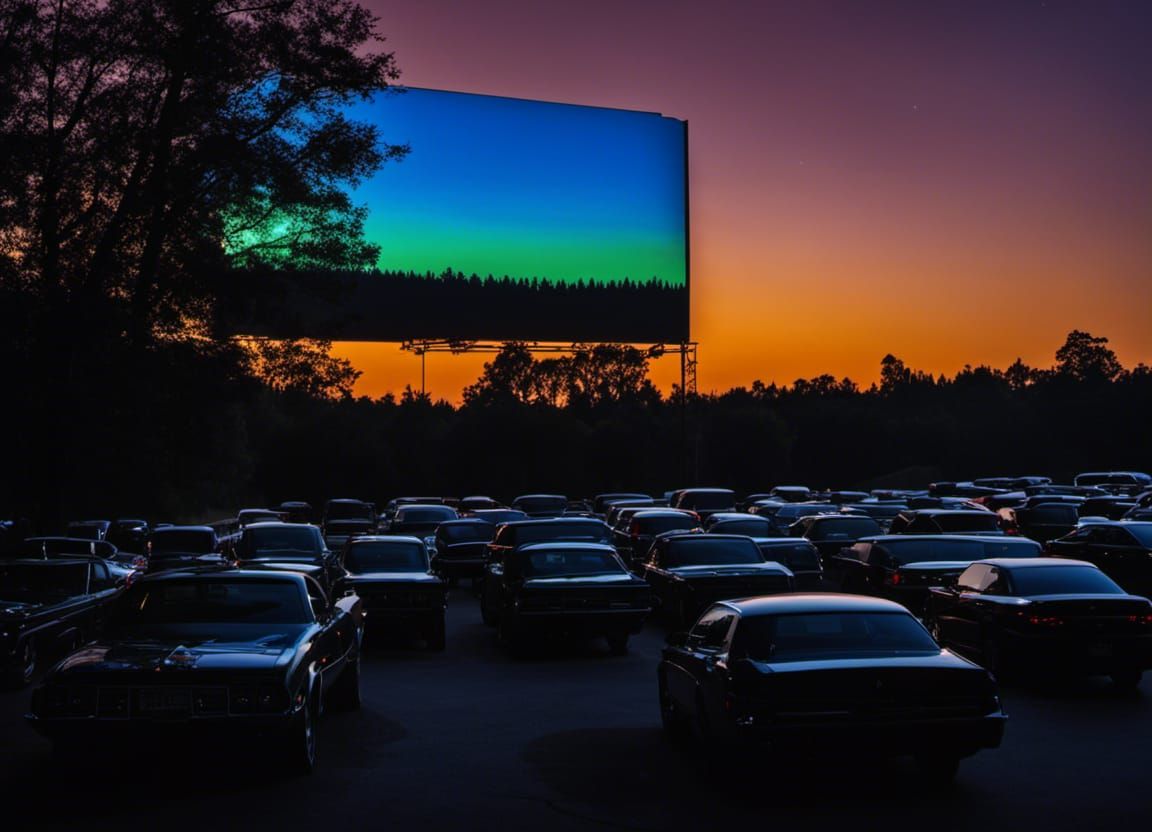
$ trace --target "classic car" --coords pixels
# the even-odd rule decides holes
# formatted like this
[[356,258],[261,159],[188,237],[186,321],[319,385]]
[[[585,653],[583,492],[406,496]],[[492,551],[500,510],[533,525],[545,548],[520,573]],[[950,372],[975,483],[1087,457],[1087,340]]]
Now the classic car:
[[471,511],[468,516],[473,519],[483,520],[496,526],[505,523],[524,521],[529,519],[528,515],[521,511],[512,509],[502,508],[500,509],[479,509]]
[[283,501],[279,505],[275,510],[280,513],[287,522],[302,523],[312,523],[313,511],[312,505],[304,501]]
[[807,502],[812,500],[812,492],[807,486],[778,486],[771,489],[768,498],[791,503],[802,502]]
[[769,516],[751,514],[740,512],[718,512],[709,516],[701,525],[702,530],[707,533],[730,534],[765,537],[778,535],[780,530]]
[[234,556],[242,567],[270,569],[286,568],[308,574],[315,578],[328,591],[343,574],[338,557],[326,546],[318,528],[314,525],[279,522],[266,522],[251,525],[243,529],[234,549]]
[[99,631],[107,605],[123,591],[125,583],[114,576],[105,560],[92,557],[64,557],[42,560],[0,560],[0,676],[8,686],[22,686],[28,683],[44,660],[85,643]]
[[442,523],[437,527],[433,540],[433,570],[445,580],[452,581],[462,577],[479,578],[483,573],[488,545],[495,536],[497,526],[484,520],[471,517]]
[[136,582],[109,610],[103,637],[68,656],[47,673],[34,692],[29,718],[34,728],[67,753],[99,740],[121,742],[180,733],[202,737],[215,733],[231,743],[257,737],[275,747],[274,762],[295,772],[310,773],[315,765],[317,720],[323,709],[359,707],[360,646],[363,626],[360,599],[353,594],[330,600],[318,583],[300,574],[210,569],[197,572],[173,571],[147,576]]
[[528,544],[550,542],[579,542],[612,545],[612,530],[602,521],[592,518],[548,518],[506,523],[497,527],[496,534],[487,549],[487,562],[499,562],[506,553]]
[[690,531],[698,526],[699,520],[695,513],[676,509],[656,508],[645,508],[629,515],[621,515],[619,525],[613,528],[613,535],[616,548],[625,562],[635,567],[640,566],[645,559],[656,536],[672,531]]
[[820,553],[810,541],[787,537],[753,537],[753,541],[759,549],[764,561],[780,563],[793,573],[794,586],[797,591],[818,591],[824,589],[824,573]]
[[148,543],[148,571],[153,572],[168,569],[207,565],[223,565],[229,561],[220,551],[221,544],[215,528],[209,526],[163,526],[152,531]]
[[630,573],[613,548],[608,545],[564,542],[525,545],[505,554],[500,559],[489,563],[481,597],[481,609],[484,622],[499,627],[501,639],[514,648],[530,638],[548,635],[563,635],[588,638],[605,637],[612,653],[626,653],[629,637],[640,630],[651,609],[651,594],[647,584]]
[[145,554],[123,553],[109,541],[99,541],[81,538],[55,537],[29,537],[20,544],[20,556],[29,559],[44,559],[75,556],[100,558],[107,562],[112,573],[120,580],[129,582],[136,573],[146,568],[147,563]]
[[338,498],[328,500],[324,509],[321,525],[322,534],[327,547],[334,551],[339,551],[351,536],[358,534],[370,534],[377,530],[378,521],[375,504],[356,499]]
[[1091,563],[1062,559],[1036,558],[1023,560],[993,559],[977,562],[968,567],[953,586],[933,588],[924,620],[940,644],[973,658],[996,674],[1025,669],[1109,675],[1119,687],[1136,688],[1144,670],[1152,665],[1152,600],[1130,595]]
[[655,539],[644,567],[643,577],[650,585],[661,609],[682,626],[692,622],[702,609],[714,601],[756,595],[790,592],[794,589],[793,573],[778,562],[766,562],[760,550],[749,536],[694,534],[664,534]]
[[1065,500],[1001,508],[998,512],[1001,525],[1007,535],[1019,535],[1043,543],[1066,535],[1078,526],[1080,501],[1077,497],[1075,501]]
[[338,581],[336,594],[352,589],[362,599],[364,615],[374,636],[402,634],[413,635],[424,640],[429,650],[442,651],[445,646],[446,585],[442,578],[433,573],[428,552],[422,540],[409,536],[372,535],[353,538],[346,546],[342,559],[345,575]]
[[561,517],[569,506],[567,496],[551,494],[529,494],[516,497],[511,504],[511,508],[524,511],[531,519]]
[[1047,552],[1056,557],[1064,557],[1092,562],[1128,592],[1148,596],[1152,595],[1152,522],[1123,520],[1115,522],[1100,521],[1085,523],[1070,533],[1047,544]]
[[651,495],[635,492],[612,492],[595,495],[592,502],[592,512],[599,517],[604,517],[611,504],[622,501],[638,501],[650,504],[655,503]]
[[732,490],[720,488],[690,488],[680,490],[673,493],[669,501],[671,507],[695,512],[702,520],[717,512],[734,512],[736,507],[736,499],[735,494]]
[[134,553],[145,553],[150,530],[150,525],[147,520],[140,518],[118,518],[113,520],[105,538],[115,545],[122,551]]
[[261,508],[247,508],[239,511],[236,520],[237,526],[241,530],[248,526],[256,523],[273,522],[283,522],[286,516],[281,512],[277,510]]
[[826,576],[844,592],[880,596],[900,603],[916,613],[922,612],[931,587],[950,585],[972,562],[995,557],[1008,558],[1035,558],[1043,554],[1040,545],[1024,538],[947,535],[888,535],[861,539],[830,560]]
[[1000,744],[1006,722],[993,676],[975,664],[941,649],[925,629],[906,609],[889,601],[828,594],[801,594],[714,603],[686,633],[673,633],[663,651],[657,672],[660,711],[664,729],[677,739],[693,732],[709,746],[767,744],[776,752],[825,755],[840,750],[914,756],[924,776],[935,781],[951,781],[962,758]]
[[924,535],[937,534],[988,535],[993,536],[1005,534],[999,524],[999,516],[993,512],[985,510],[923,509],[901,512],[892,522],[889,530],[890,534]]
[[866,516],[838,515],[819,515],[803,517],[787,529],[788,536],[806,539],[816,547],[825,563],[838,554],[842,548],[852,545],[859,539],[884,534],[883,530],[877,520]]
[[490,497],[481,495],[469,495],[460,499],[456,507],[461,516],[465,516],[478,510],[490,510],[503,508],[502,504],[498,501]]
[[1079,486],[1087,486],[1098,487],[1117,494],[1137,494],[1152,487],[1152,475],[1144,472],[1132,471],[1111,471],[1107,472],[1094,472],[1080,473],[1074,477],[1074,485]]
[[387,534],[413,536],[422,538],[432,536],[441,523],[459,519],[455,509],[444,505],[413,504],[400,506],[392,517],[388,524]]

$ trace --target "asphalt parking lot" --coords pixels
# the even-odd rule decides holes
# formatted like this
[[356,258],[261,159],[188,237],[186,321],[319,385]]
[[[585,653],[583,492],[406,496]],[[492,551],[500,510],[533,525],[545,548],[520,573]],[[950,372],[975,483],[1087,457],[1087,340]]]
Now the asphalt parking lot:
[[28,691],[0,693],[0,773],[4,786],[3,827],[9,829],[383,828],[464,829],[713,829],[752,822],[832,829],[860,828],[1129,828],[1152,820],[1152,799],[1145,784],[1152,769],[1152,681],[1146,679],[1139,696],[1116,694],[1106,680],[1008,685],[1002,694],[1011,719],[1003,748],[965,760],[954,788],[940,794],[924,792],[910,764],[847,754],[801,763],[757,753],[703,762],[693,750],[673,746],[660,733],[653,674],[665,630],[653,622],[633,641],[628,656],[612,657],[600,642],[512,658],[497,644],[467,590],[456,590],[449,602],[447,651],[438,655],[396,645],[372,645],[363,662],[364,707],[355,714],[329,714],[320,724],[318,772],[309,778],[284,778],[258,749],[194,737],[158,749],[103,749],[74,763],[55,763],[48,745],[23,724]]

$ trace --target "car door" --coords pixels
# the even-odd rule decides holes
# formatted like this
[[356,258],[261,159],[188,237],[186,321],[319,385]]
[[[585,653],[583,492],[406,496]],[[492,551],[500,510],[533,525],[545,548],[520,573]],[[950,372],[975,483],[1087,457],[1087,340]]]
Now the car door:
[[337,677],[345,652],[341,647],[337,623],[344,614],[340,608],[334,606],[320,584],[309,576],[304,576],[310,603],[319,626],[319,632],[312,645],[312,659],[316,671],[320,674],[323,687],[327,688],[331,686]]
[[986,564],[972,564],[959,576],[955,588],[955,601],[948,609],[941,610],[937,618],[942,640],[951,646],[957,647],[967,652],[979,650],[982,637],[982,620],[986,612],[981,605],[981,594],[984,588],[992,583],[991,567]]
[[708,638],[712,628],[719,620],[735,615],[729,607],[713,606],[703,614],[689,630],[684,645],[677,647],[669,648],[665,667],[668,692],[682,713],[695,713],[697,704],[702,698],[698,693],[702,685],[711,684],[714,680],[717,651]]
[[1129,593],[1143,595],[1148,591],[1150,582],[1149,558],[1147,549],[1139,543],[1129,530],[1117,526],[1101,527],[1103,543],[1103,556],[1108,560],[1109,568],[1100,567]]

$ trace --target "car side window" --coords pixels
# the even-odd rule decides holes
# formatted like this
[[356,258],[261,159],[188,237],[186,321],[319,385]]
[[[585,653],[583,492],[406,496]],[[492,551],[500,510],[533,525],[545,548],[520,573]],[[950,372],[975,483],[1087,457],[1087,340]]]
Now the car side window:
[[328,596],[318,582],[310,576],[304,576],[305,581],[309,598],[309,602],[314,610],[326,610],[330,607]]
[[731,614],[726,607],[716,607],[703,614],[689,632],[687,643],[688,647],[694,649],[704,646],[709,636],[713,624]]
[[737,615],[730,612],[717,618],[709,624],[700,644],[700,649],[713,650],[720,652],[724,652],[728,645],[728,636],[732,628],[732,624]]
[[857,543],[849,549],[851,557],[864,563],[868,563],[870,560],[871,552],[876,549],[872,544],[862,543]]
[[1114,527],[1107,527],[1105,530],[1104,542],[1111,546],[1119,546],[1123,547],[1136,545],[1135,538],[1125,529]]
[[986,579],[986,585],[982,592],[984,594],[1001,596],[1010,595],[1009,583],[1009,579],[1007,574],[996,568],[991,568]]
[[989,573],[989,566],[982,564],[974,564],[966,569],[960,576],[957,581],[958,588],[963,591],[976,592],[981,592]]
[[97,562],[90,562],[90,576],[89,591],[94,593],[102,591],[111,587],[112,583],[109,571],[106,564]]

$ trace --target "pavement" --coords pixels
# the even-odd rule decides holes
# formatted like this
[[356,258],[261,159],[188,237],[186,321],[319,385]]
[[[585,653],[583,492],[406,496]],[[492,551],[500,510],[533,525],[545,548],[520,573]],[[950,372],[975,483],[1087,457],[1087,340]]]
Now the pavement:
[[29,691],[0,692],[0,825],[4,829],[171,830],[400,828],[414,830],[716,830],[748,825],[810,829],[1065,829],[1138,828],[1152,821],[1152,672],[1137,695],[1117,693],[1105,678],[1010,685],[1001,692],[1010,720],[1003,746],[963,761],[956,785],[939,793],[924,789],[909,761],[873,759],[854,751],[802,762],[760,753],[704,758],[697,748],[673,746],[660,732],[654,670],[665,632],[655,621],[633,639],[628,656],[610,656],[604,643],[577,644],[523,656],[510,656],[481,621],[476,601],[467,589],[457,589],[449,600],[447,651],[435,655],[411,645],[370,646],[363,663],[363,708],[355,713],[327,714],[319,724],[318,770],[311,777],[283,777],[264,748],[195,737],[154,749],[93,749],[77,763],[54,762],[49,745],[23,723]]

